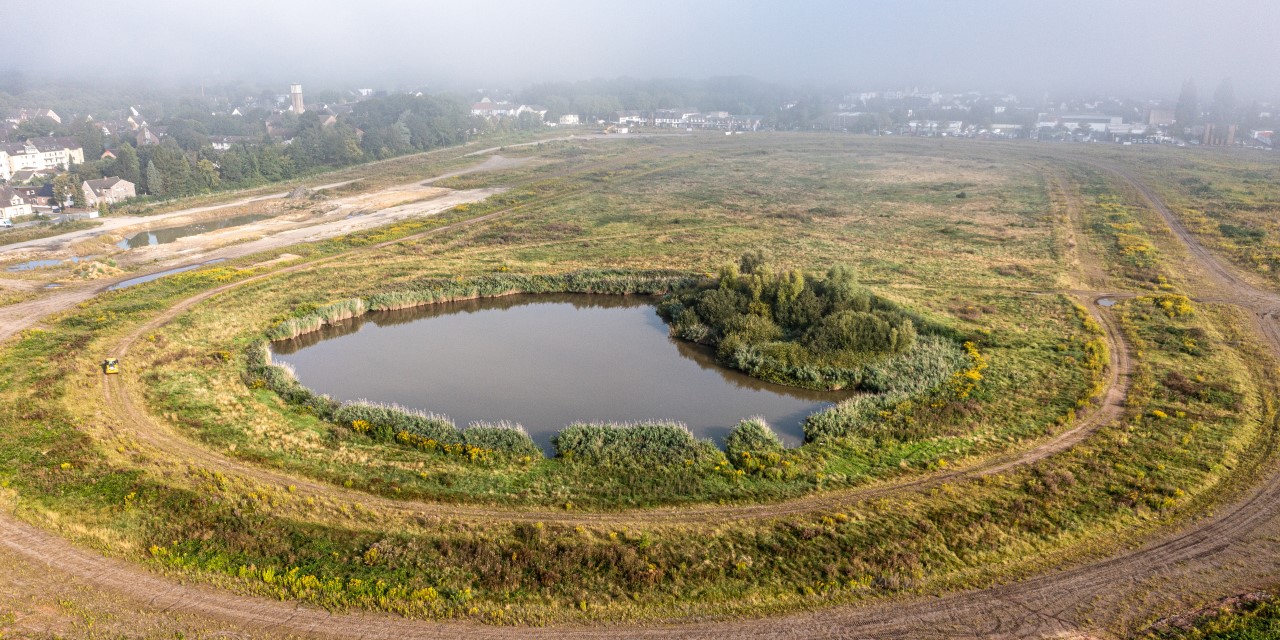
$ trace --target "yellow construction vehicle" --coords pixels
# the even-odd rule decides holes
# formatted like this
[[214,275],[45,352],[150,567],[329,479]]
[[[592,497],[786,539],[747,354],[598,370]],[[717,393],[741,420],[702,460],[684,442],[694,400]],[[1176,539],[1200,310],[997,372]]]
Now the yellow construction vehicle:
[[111,358],[105,360],[102,364],[103,370],[105,374],[119,374],[119,364],[118,359]]

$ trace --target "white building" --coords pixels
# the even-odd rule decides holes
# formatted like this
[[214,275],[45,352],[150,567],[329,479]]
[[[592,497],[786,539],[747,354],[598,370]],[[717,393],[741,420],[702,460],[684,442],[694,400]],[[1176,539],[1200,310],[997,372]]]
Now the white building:
[[117,177],[108,177],[103,179],[84,181],[81,186],[87,205],[94,208],[103,202],[112,204],[136,197],[135,184]]
[[0,186],[0,219],[8,220],[16,216],[28,215],[32,214],[32,210],[31,205],[25,202],[12,188],[5,186]]
[[580,117],[575,114],[571,115],[563,115],[559,117],[558,122],[559,125],[576,125],[580,124]]
[[75,139],[70,137],[56,138],[46,137],[31,139],[25,142],[0,144],[0,179],[9,180],[14,173],[25,170],[38,171],[53,169],[68,170],[71,164],[84,164],[83,149]]
[[518,105],[508,102],[493,102],[489,97],[484,97],[481,101],[472,105],[471,111],[472,115],[488,118],[493,117],[513,117],[519,114],[524,105]]

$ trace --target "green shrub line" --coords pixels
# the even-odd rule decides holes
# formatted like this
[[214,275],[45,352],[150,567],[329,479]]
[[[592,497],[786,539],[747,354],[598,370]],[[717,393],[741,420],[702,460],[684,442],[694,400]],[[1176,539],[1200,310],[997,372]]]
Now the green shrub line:
[[[351,429],[376,440],[486,459],[490,454],[532,460],[543,457],[542,451],[519,424],[476,424],[462,430],[446,416],[366,401],[343,403],[300,384],[290,368],[272,363],[269,342],[284,341],[374,311],[389,311],[446,302],[520,294],[573,293],[668,295],[663,304],[669,313],[680,297],[672,292],[707,291],[708,280],[684,273],[661,271],[590,270],[553,275],[494,274],[464,279],[429,278],[407,283],[392,291],[339,301],[283,321],[265,331],[266,340],[256,342],[247,349],[245,381],[252,388],[269,388],[287,403],[321,419]],[[970,362],[963,351],[931,325],[864,290],[852,288],[843,272],[836,271],[851,305],[889,309],[908,325],[928,327],[928,332],[918,337],[911,329],[911,344],[895,357],[874,359],[853,367],[810,368],[828,381],[838,379],[878,395],[859,396],[808,417],[803,425],[806,442],[867,435],[901,439],[926,435],[893,428],[884,418],[922,391],[944,396],[952,392],[945,383]],[[551,439],[557,456],[566,460],[618,467],[691,465],[725,459],[713,442],[695,438],[683,423],[644,421],[637,423],[575,423],[567,426]],[[735,424],[725,444],[733,442],[728,462],[741,467],[744,451],[757,454],[749,468],[770,453],[780,455],[782,444],[762,418],[751,418]],[[776,370],[780,364],[744,342],[734,350],[727,364],[755,375],[769,369]],[[788,375],[798,379],[802,368],[796,368]],[[772,438],[779,446],[765,444]]]

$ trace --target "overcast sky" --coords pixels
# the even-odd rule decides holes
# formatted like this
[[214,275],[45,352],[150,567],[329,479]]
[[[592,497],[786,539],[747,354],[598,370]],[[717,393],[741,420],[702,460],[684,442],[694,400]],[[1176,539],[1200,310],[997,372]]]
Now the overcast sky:
[[471,2],[388,0],[60,0],[40,10],[3,11],[8,34],[27,34],[6,48],[0,67],[16,67],[29,77],[120,74],[170,80],[300,82],[323,86],[474,88],[617,76],[699,78],[722,75],[750,75],[764,80],[843,85],[852,88],[933,86],[949,90],[971,88],[1028,91],[1106,92],[1175,96],[1182,79],[1196,77],[1202,95],[1209,95],[1222,77],[1232,76],[1240,98],[1280,99],[1280,0],[686,0],[596,1],[584,0],[483,0]]

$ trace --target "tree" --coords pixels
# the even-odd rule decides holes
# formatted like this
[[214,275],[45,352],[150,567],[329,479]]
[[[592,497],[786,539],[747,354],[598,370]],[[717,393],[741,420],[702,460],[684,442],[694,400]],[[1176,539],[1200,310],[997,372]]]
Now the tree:
[[[75,193],[81,190],[75,185],[73,176],[69,173],[64,173],[56,176],[53,181],[52,186],[54,200],[58,206],[66,206],[69,202],[73,203],[76,199]],[[79,198],[83,199],[83,194],[81,193]]]
[[139,160],[137,153],[131,145],[122,144],[116,152],[116,157],[110,169],[112,174],[137,185],[142,182]]
[[44,116],[40,116],[20,122],[12,133],[12,139],[25,140],[32,138],[50,136],[56,134],[59,127],[58,123],[50,118]]
[[1199,112],[1196,87],[1194,81],[1189,79],[1183,83],[1175,113],[1176,126],[1184,130],[1189,129],[1197,124]]
[[145,176],[146,178],[145,189],[148,194],[162,197],[165,193],[163,177],[160,170],[156,165],[154,159],[148,161]]
[[105,140],[102,131],[97,125],[91,122],[86,122],[81,125],[80,130],[75,134],[82,147],[85,158],[90,161],[98,160],[103,155]]
[[79,173],[69,173],[70,181],[72,185],[71,194],[74,207],[82,209],[88,207],[87,201],[83,187],[84,179]]
[[207,159],[202,159],[197,162],[196,167],[200,182],[204,190],[211,191],[218,188],[220,181],[220,177],[216,165],[211,161]]

